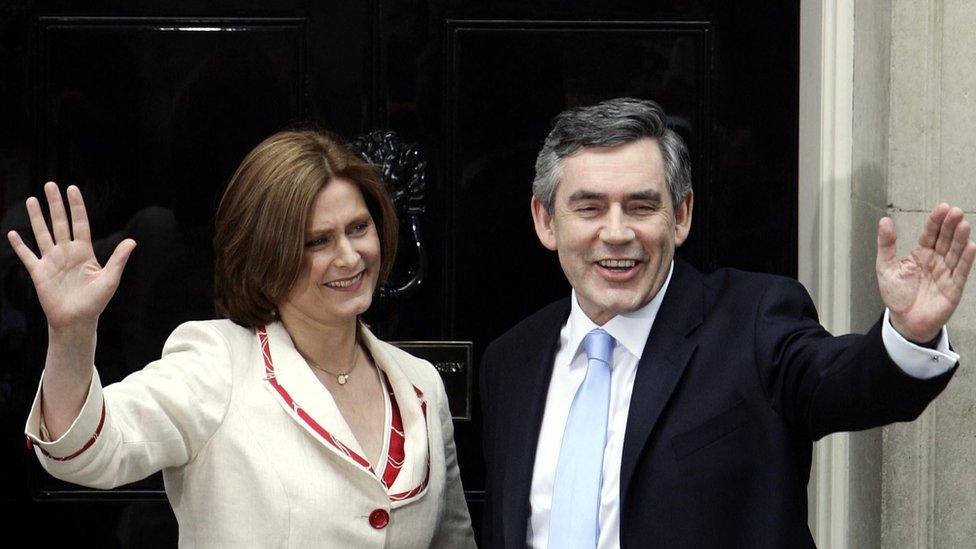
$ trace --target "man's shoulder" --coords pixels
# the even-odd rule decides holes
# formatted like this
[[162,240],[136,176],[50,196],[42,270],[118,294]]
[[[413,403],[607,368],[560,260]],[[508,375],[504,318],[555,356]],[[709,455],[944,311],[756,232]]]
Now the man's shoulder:
[[489,344],[489,349],[499,350],[524,350],[534,347],[553,334],[557,334],[569,315],[570,305],[570,298],[566,297],[551,303],[520,321]]
[[720,294],[724,297],[737,294],[748,295],[759,297],[770,288],[791,288],[802,289],[802,285],[795,279],[787,276],[739,269],[730,267],[720,268],[707,273],[700,272],[689,264],[681,261],[684,272],[692,277],[698,277],[708,293]]
[[787,276],[728,268],[722,268],[702,276],[703,300],[703,312],[705,317],[733,314],[742,321],[758,311],[786,307],[790,309],[805,310],[810,309],[812,315],[816,315],[813,303],[808,292],[800,282]]
[[702,273],[686,262],[676,259],[675,275],[665,297],[666,309],[673,310],[676,303],[689,303],[700,291],[704,315],[720,311],[727,311],[729,306],[737,308],[752,307],[760,302],[768,300],[775,302],[783,300],[801,302],[809,301],[808,293],[798,281],[787,276],[749,271],[733,268],[722,268],[706,273]]
[[798,285],[799,283],[794,279],[786,276],[759,272],[741,270],[734,268],[721,268],[703,275],[706,286],[710,288],[718,288],[726,290],[740,290],[750,292],[758,288],[764,288],[776,285]]

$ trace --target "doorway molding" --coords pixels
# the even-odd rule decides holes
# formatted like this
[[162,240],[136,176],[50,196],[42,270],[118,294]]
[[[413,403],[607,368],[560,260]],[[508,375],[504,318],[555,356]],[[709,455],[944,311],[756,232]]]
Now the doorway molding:
[[[850,333],[852,221],[851,214],[853,133],[854,3],[849,0],[800,0],[800,35],[798,181],[798,278],[811,293],[823,324],[832,333]],[[824,438],[815,444],[808,494],[810,528],[819,547],[830,549],[847,549],[850,524],[850,434],[838,433]]]

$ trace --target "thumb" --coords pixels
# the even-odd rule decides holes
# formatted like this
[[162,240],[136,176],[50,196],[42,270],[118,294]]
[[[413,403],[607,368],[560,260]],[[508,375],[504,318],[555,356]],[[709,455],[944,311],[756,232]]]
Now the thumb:
[[132,238],[127,238],[118,244],[112,255],[106,263],[104,269],[106,272],[116,284],[120,278],[123,270],[132,252],[136,248],[136,243]]
[[896,260],[896,237],[894,223],[889,217],[884,217],[879,220],[878,226],[877,245],[877,257],[876,264],[879,269],[891,263]]

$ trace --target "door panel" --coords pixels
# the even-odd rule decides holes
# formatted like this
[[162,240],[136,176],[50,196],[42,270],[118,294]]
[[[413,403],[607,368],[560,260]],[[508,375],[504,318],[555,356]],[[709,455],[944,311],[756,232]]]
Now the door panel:
[[[708,48],[708,25],[656,25],[589,23],[477,23],[450,21],[448,55],[453,69],[448,82],[447,172],[451,187],[450,250],[454,252],[446,263],[456,266],[451,292],[454,309],[450,324],[465,330],[463,337],[486,342],[545,304],[569,293],[552,254],[546,253],[538,243],[528,211],[535,159],[552,117],[567,107],[590,104],[616,96],[655,97],[667,104],[671,124],[690,141],[690,150],[701,151],[708,75],[704,69]],[[697,265],[707,262],[701,238],[694,238],[681,251]],[[697,213],[708,210],[706,182],[697,176],[696,190],[704,197],[695,204]],[[491,310],[502,296],[507,306],[486,319],[480,311]],[[705,173],[700,154],[695,156],[694,176]],[[666,102],[670,89],[676,94]]]
[[[681,1],[650,2],[375,0],[371,2],[268,2],[88,3],[42,1],[0,11],[0,203],[3,231],[27,227],[23,198],[39,194],[44,180],[77,185],[85,192],[99,256],[104,259],[124,236],[139,242],[119,289],[100,322],[97,362],[103,381],[115,381],[157,357],[167,334],[182,321],[212,317],[212,215],[222,187],[245,153],[262,138],[283,127],[309,125],[329,128],[348,140],[373,129],[394,130],[427,159],[422,232],[429,269],[417,292],[399,299],[378,301],[367,317],[379,335],[436,361],[450,392],[461,470],[476,528],[484,489],[476,363],[485,345],[515,322],[569,291],[555,256],[536,242],[528,207],[534,160],[553,116],[565,108],[625,94],[659,100],[691,148],[696,207],[691,238],[678,253],[705,270],[730,266],[796,276],[796,221],[797,3]],[[87,490],[51,479],[23,446],[22,428],[44,361],[46,325],[28,279],[7,244],[0,247],[0,349],[5,367],[0,372],[0,478],[13,544],[90,542],[98,546],[173,546],[176,523],[161,491],[160,475],[111,492]],[[410,242],[403,240],[402,266],[413,261]]]

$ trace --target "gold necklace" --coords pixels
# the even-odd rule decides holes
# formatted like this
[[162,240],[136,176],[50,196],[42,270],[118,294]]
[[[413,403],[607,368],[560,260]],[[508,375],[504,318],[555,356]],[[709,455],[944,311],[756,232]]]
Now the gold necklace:
[[358,364],[358,359],[359,355],[358,350],[358,343],[354,349],[354,357],[352,366],[346,372],[336,373],[319,366],[305,356],[307,364],[313,368],[321,371],[333,376],[335,376],[337,381],[340,386],[344,386],[347,382],[350,375]]

